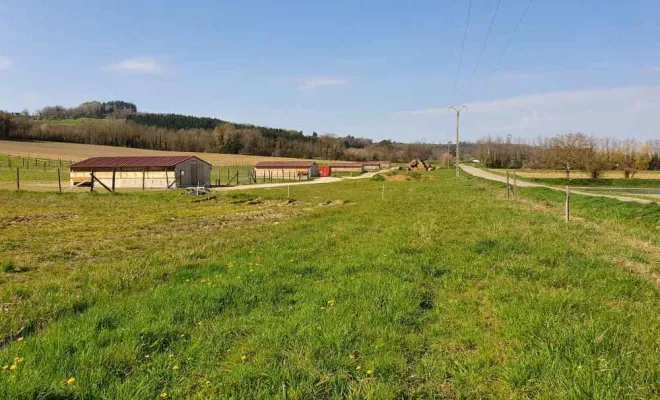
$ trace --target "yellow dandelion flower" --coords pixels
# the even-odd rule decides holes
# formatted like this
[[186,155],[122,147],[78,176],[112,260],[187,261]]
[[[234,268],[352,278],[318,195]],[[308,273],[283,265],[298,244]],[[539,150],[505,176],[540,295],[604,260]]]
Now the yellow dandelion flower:
[[160,395],[160,397],[164,399],[168,397],[168,396],[167,392],[162,392]]
[[75,377],[71,377],[66,381],[67,385],[72,385],[76,383],[76,379]]
[[356,368],[356,371],[361,371],[362,369],[362,368],[359,364]]
[[242,355],[241,358],[242,361],[247,361],[247,357],[246,355]]
[[373,374],[373,370],[367,370],[367,375],[372,375]]
[[335,306],[336,302],[334,299],[332,299],[327,302],[327,303],[329,307],[331,307]]
[[15,357],[15,359],[14,359],[16,363],[20,363],[24,361],[24,358],[22,357]]
[[25,339],[23,337],[19,337],[17,340],[17,342],[21,342]]
[[177,365],[175,365],[171,368],[174,370],[178,370],[179,368],[179,366]]
[[8,368],[12,371],[16,370],[17,366],[16,364],[13,364]]

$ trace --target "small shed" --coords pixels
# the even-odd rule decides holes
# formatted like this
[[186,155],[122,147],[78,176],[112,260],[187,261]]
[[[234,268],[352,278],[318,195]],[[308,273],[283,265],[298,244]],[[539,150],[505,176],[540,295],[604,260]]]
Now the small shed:
[[359,173],[364,172],[363,163],[357,162],[353,162],[351,163],[333,163],[329,165],[333,173],[342,172],[348,172]]
[[256,179],[281,179],[296,180],[307,179],[319,176],[319,169],[317,163],[312,161],[264,161],[257,163],[254,167],[254,175]]
[[365,171],[376,171],[381,169],[381,165],[380,161],[368,161],[362,163]]
[[70,165],[70,182],[72,186],[81,186],[92,182],[92,173],[96,181],[109,188],[125,188],[164,189],[210,185],[211,164],[195,156],[187,155],[179,155],[175,156],[155,156],[93,157]]

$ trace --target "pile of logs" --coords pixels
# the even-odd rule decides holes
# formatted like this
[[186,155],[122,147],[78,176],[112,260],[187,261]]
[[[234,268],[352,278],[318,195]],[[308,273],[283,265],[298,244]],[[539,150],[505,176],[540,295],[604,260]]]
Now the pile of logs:
[[433,169],[430,163],[425,162],[424,160],[418,159],[414,159],[408,163],[407,166],[407,170],[410,171],[429,171]]

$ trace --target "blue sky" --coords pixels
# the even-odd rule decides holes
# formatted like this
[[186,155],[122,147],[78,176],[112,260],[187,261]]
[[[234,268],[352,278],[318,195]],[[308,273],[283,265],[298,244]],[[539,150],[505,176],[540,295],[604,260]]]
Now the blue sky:
[[[0,109],[17,111],[57,104],[72,106],[84,101],[119,99],[134,102],[141,111],[183,113],[285,128],[404,141],[446,142],[454,137],[454,117],[446,108],[457,101],[470,107],[461,118],[462,136],[467,139],[510,134],[528,138],[578,131],[603,136],[640,139],[660,138],[660,2],[656,0],[618,1],[534,0],[496,70],[495,64],[529,0],[502,0],[479,65],[469,85],[498,0],[473,0],[462,66],[457,74],[469,0],[431,1],[237,1],[233,2],[115,1],[4,1],[0,3]],[[458,75],[457,93],[451,95]]]

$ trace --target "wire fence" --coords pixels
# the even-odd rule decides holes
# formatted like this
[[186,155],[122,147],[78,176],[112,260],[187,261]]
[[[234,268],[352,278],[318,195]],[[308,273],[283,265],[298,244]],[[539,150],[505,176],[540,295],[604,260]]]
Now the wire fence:
[[[69,171],[69,166],[77,161],[72,159],[51,158],[35,156],[20,156],[5,154],[0,156],[0,189],[15,190],[48,191],[66,191],[72,189]],[[254,163],[246,162],[233,162],[212,166],[210,180],[210,185],[215,187],[254,184],[260,183],[291,182],[307,179],[307,177],[299,176],[290,173],[287,177],[276,176],[271,173],[261,173],[254,170]],[[73,190],[90,190],[81,187]]]

